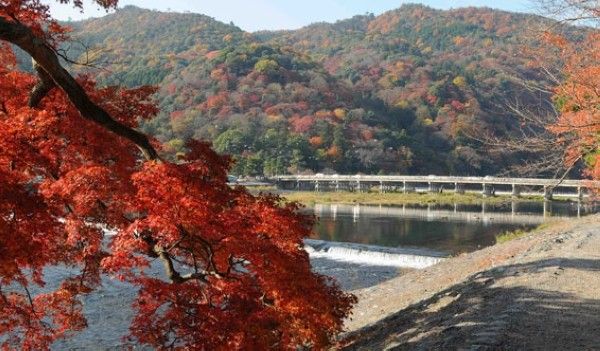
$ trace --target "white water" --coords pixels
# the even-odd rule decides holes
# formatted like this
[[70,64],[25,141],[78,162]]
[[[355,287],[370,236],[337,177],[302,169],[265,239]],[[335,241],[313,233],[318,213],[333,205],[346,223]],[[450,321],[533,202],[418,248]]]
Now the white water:
[[422,269],[438,263],[444,260],[444,254],[437,252],[428,250],[399,248],[391,248],[376,246],[350,243],[332,242],[310,239],[305,239],[305,248],[311,258],[323,258],[331,260],[367,265],[380,266],[385,266]]

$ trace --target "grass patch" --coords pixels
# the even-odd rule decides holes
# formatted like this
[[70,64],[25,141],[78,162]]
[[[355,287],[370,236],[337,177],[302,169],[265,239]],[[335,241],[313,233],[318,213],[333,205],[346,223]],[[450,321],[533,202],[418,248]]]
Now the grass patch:
[[275,186],[259,185],[261,186],[246,186],[247,189],[252,193],[268,192],[275,193],[277,192],[277,187]]
[[512,231],[507,231],[503,233],[496,235],[496,244],[500,244],[514,240],[523,237],[529,233],[531,233],[531,231],[519,229]]
[[[289,201],[294,201],[309,205],[320,203],[359,204],[401,205],[406,204],[477,204],[483,201],[493,204],[508,203],[515,200],[508,196],[499,196],[483,198],[480,194],[474,193],[457,194],[449,192],[445,193],[391,193],[369,192],[323,192],[304,191],[300,192],[281,192],[279,193]],[[517,201],[523,201],[528,200],[524,198]]]
[[545,222],[532,229],[527,230],[525,229],[518,229],[511,231],[507,231],[503,233],[499,234],[495,236],[496,240],[496,244],[499,244],[511,241],[540,231],[549,228],[553,222]]

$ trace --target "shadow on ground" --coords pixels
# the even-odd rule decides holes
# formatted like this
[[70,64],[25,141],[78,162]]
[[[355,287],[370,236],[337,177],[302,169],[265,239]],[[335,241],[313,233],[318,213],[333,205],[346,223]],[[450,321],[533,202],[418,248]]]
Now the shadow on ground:
[[[463,283],[452,286],[428,299],[400,311],[374,324],[349,334],[344,338],[342,349],[349,350],[449,350],[455,349],[500,350],[526,349],[531,350],[600,350],[600,292],[592,299],[579,297],[575,293],[551,291],[544,288],[544,281],[558,279],[567,270],[574,270],[575,277],[580,272],[600,272],[600,260],[558,258],[535,261],[530,263],[501,266],[471,276]],[[520,278],[528,284],[503,284],[503,278]],[[586,284],[586,281],[576,281],[577,284]],[[558,290],[569,291],[569,286]]]

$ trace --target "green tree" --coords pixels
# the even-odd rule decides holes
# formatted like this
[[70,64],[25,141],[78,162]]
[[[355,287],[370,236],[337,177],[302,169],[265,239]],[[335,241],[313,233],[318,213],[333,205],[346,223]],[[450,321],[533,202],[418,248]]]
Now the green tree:
[[237,129],[229,129],[219,135],[214,142],[214,147],[217,152],[224,154],[229,154],[233,155],[240,154],[247,148],[247,139],[243,132]]
[[258,176],[263,174],[264,162],[261,151],[246,158],[244,168],[244,175],[254,176]]
[[255,71],[256,71],[262,74],[270,74],[274,73],[278,70],[279,66],[279,64],[275,60],[267,58],[263,58],[256,62],[254,66]]

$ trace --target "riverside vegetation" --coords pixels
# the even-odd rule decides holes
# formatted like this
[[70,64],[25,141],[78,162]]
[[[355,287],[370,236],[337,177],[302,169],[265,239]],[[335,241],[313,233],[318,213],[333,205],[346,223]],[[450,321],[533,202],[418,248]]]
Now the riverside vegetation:
[[551,226],[551,222],[547,222],[539,225],[535,228],[528,230],[519,229],[502,233],[496,236],[496,244],[500,244],[517,239],[523,237],[527,235],[533,235],[538,232],[546,229]]
[[543,201],[543,196],[531,196],[527,197],[513,198],[509,195],[501,195],[483,198],[480,194],[468,193],[463,194],[447,193],[391,193],[369,192],[324,192],[304,191],[280,192],[280,194],[288,200],[292,202],[296,201],[308,205],[313,205],[317,203],[363,204],[399,205],[404,204],[472,204],[484,202],[493,204],[508,203],[515,201]]

